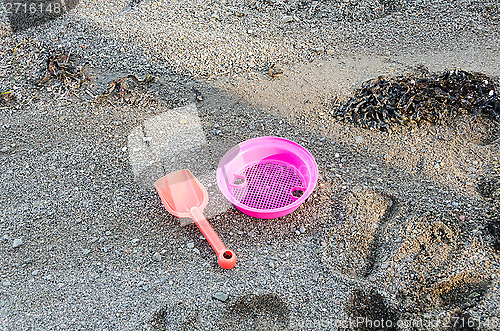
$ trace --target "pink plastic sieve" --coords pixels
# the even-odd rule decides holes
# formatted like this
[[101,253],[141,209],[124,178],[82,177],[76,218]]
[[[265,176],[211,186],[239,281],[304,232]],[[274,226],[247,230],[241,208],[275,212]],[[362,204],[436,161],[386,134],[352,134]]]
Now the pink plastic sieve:
[[250,216],[266,219],[281,217],[294,211],[303,203],[315,188],[318,176],[318,167],[312,155],[304,148],[298,144],[287,139],[275,137],[257,137],[243,142],[230,149],[220,161],[217,171],[217,180],[219,188],[227,199],[241,211]]

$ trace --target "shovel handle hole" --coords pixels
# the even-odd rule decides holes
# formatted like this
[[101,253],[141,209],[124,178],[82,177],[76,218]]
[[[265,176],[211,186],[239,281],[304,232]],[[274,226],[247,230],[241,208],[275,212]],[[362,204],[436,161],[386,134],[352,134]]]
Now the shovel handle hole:
[[299,198],[300,197],[304,194],[304,191],[300,189],[296,189],[292,191],[292,195],[295,197]]
[[223,257],[226,259],[231,259],[233,255],[232,254],[230,251],[227,251],[223,253]]

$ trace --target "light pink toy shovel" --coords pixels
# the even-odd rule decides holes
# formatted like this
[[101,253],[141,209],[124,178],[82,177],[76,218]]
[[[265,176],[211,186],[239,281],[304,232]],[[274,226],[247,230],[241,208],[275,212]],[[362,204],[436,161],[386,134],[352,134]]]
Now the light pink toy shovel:
[[236,256],[234,252],[226,248],[216,233],[206,219],[202,212],[208,202],[208,192],[204,187],[192,174],[189,170],[180,170],[169,174],[159,179],[154,185],[160,196],[164,207],[173,215],[180,218],[189,218],[193,219],[195,223],[203,234],[217,255],[218,259],[218,264],[225,269],[230,269],[234,267],[236,262]]

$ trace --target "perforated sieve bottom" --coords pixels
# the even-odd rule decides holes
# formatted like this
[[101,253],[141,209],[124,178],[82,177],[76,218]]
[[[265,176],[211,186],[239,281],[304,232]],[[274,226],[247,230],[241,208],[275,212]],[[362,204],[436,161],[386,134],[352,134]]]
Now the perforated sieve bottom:
[[241,187],[234,187],[232,191],[234,198],[244,205],[258,209],[274,209],[286,206],[297,200],[292,194],[292,189],[299,187],[304,188],[304,182],[295,169],[282,163],[270,162],[266,162],[247,167],[241,175],[246,179],[246,183]]

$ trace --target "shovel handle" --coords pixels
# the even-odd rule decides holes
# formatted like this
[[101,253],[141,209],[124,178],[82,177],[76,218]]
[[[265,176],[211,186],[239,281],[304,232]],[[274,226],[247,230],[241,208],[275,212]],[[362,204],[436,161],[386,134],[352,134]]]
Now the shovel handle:
[[209,223],[206,219],[201,211],[196,207],[190,208],[190,213],[194,221],[217,255],[218,259],[218,263],[222,268],[226,269],[230,269],[234,267],[236,262],[236,257],[235,253],[231,250],[227,249]]

